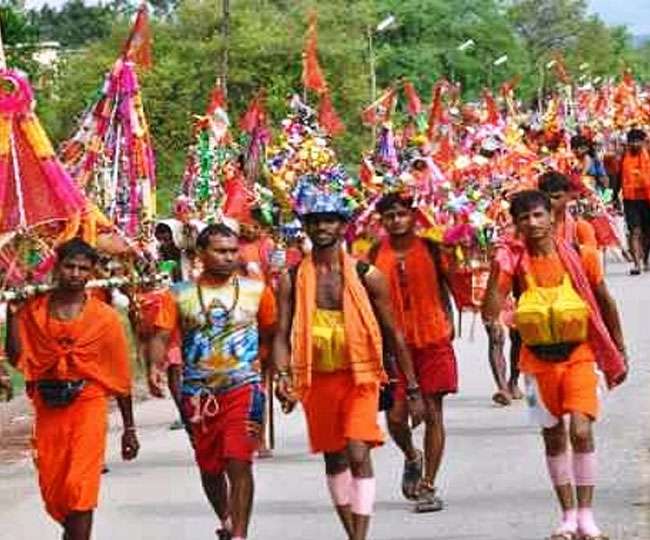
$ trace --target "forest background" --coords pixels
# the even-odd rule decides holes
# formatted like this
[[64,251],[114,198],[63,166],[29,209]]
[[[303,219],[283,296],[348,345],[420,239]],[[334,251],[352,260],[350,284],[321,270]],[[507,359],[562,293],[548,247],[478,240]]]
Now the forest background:
[[[164,210],[179,186],[191,133],[192,116],[204,112],[211,89],[222,72],[224,48],[228,50],[228,95],[230,119],[236,120],[258,89],[265,88],[272,125],[277,127],[287,110],[287,97],[301,89],[301,57],[308,15],[313,8],[318,12],[319,54],[335,107],[348,129],[333,142],[342,161],[354,168],[371,141],[370,131],[361,124],[360,111],[372,100],[371,65],[374,61],[379,90],[402,76],[414,83],[424,102],[429,102],[432,86],[440,77],[460,82],[465,100],[476,100],[485,86],[495,89],[506,81],[519,77],[517,96],[532,106],[540,88],[551,89],[556,82],[554,73],[545,66],[560,52],[574,81],[618,76],[629,67],[640,80],[650,81],[650,41],[641,44],[624,26],[609,26],[599,17],[589,13],[586,0],[230,0],[227,40],[225,36],[223,0],[151,0],[154,67],[140,75],[143,98],[156,149],[160,203]],[[74,134],[81,112],[94,100],[129,31],[136,5],[124,0],[86,6],[82,0],[70,0],[56,8],[26,9],[20,0],[3,0],[0,4],[0,22],[9,64],[27,71],[36,87],[39,114],[55,144]],[[57,41],[62,48],[57,63],[46,68],[33,60],[33,53],[43,41]],[[390,14],[396,19],[383,31],[376,26]],[[473,39],[474,45],[460,51],[459,46]],[[506,55],[508,60],[495,66],[495,60]]]

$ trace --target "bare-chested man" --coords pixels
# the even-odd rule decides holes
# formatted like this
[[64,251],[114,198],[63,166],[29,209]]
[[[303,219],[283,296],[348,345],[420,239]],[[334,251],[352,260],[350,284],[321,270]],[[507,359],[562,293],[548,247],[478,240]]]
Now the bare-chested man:
[[420,424],[423,416],[423,403],[407,347],[402,336],[396,330],[393,320],[387,283],[378,270],[355,260],[344,251],[341,241],[347,224],[345,213],[337,199],[331,196],[304,217],[306,230],[313,244],[313,250],[298,267],[296,273],[283,276],[279,290],[279,323],[274,345],[274,360],[278,375],[278,394],[287,401],[301,400],[305,411],[312,452],[324,454],[327,482],[335,507],[350,540],[366,539],[375,497],[375,482],[369,449],[382,443],[383,436],[377,422],[380,387],[386,378],[382,362],[382,336],[388,349],[394,351],[407,381],[409,411],[414,425]]

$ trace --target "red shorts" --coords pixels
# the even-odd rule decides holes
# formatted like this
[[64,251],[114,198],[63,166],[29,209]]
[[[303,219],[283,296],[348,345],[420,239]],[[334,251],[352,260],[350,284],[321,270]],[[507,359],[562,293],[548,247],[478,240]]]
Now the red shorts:
[[248,384],[242,387],[219,394],[205,394],[198,396],[183,396],[183,411],[191,425],[195,451],[195,459],[201,471],[214,475],[222,473],[227,461],[232,459],[240,461],[252,462],[254,453],[259,445],[264,412],[265,394],[260,384]]
[[[456,393],[458,389],[458,377],[456,357],[451,342],[439,344],[434,344],[421,349],[409,347],[417,381],[424,396],[428,395]],[[395,387],[394,397],[395,401],[402,401],[406,399],[407,379],[399,369],[397,383]]]

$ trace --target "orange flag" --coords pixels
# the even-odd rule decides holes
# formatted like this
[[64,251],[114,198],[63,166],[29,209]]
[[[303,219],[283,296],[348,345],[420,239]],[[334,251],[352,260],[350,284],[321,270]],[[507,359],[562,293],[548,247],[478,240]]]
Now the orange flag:
[[309,25],[307,30],[303,55],[303,66],[302,81],[305,88],[320,93],[324,92],[327,88],[327,84],[318,60],[317,41],[317,22],[316,13],[312,12],[309,17]]
[[318,115],[319,123],[321,126],[330,136],[334,137],[345,131],[345,127],[333,106],[329,91],[322,92]]
[[409,114],[414,117],[420,114],[422,110],[421,100],[418,95],[416,90],[411,82],[405,80],[404,85],[404,91],[406,95],[407,99],[407,109]]
[[213,89],[211,93],[209,103],[206,112],[207,115],[212,115],[216,110],[221,109],[226,109],[226,101],[223,89],[219,83]]
[[260,90],[249,104],[248,108],[239,121],[239,126],[241,130],[249,134],[249,135],[253,133],[258,126],[266,124],[266,112],[264,104],[265,98],[265,94],[264,90]]
[[152,55],[152,40],[148,13],[146,5],[143,2],[138,11],[134,25],[125,45],[123,53],[125,57],[144,69],[149,69],[153,66]]

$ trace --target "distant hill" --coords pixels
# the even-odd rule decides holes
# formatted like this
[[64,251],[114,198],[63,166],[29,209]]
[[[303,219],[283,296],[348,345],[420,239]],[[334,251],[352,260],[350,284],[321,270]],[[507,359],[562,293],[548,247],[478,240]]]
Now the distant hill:
[[644,34],[640,35],[637,35],[633,36],[633,44],[635,47],[639,47],[645,44],[646,43],[650,42],[650,34]]

